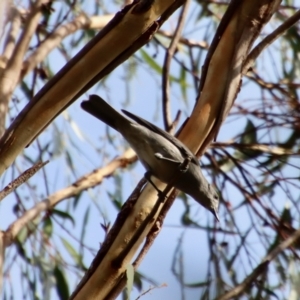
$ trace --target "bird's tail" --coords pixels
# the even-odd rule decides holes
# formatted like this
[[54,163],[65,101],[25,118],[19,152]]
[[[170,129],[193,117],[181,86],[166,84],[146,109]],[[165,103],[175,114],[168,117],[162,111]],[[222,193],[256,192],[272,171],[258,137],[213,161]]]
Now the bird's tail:
[[110,106],[107,102],[97,95],[90,95],[89,100],[83,101],[81,104],[82,109],[99,119],[111,127],[118,131],[121,126],[126,124],[130,121]]

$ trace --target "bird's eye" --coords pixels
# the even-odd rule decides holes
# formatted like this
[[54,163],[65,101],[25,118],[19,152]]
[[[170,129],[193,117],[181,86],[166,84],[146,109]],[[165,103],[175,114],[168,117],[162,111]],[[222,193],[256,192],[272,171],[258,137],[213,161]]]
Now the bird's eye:
[[214,199],[217,200],[220,198],[216,195],[214,195]]

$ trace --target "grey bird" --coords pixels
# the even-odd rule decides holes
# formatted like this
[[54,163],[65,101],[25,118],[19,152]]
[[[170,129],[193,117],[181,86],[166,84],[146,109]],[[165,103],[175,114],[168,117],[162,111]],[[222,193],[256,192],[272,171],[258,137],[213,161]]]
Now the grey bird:
[[[90,95],[89,100],[81,102],[81,107],[86,111],[120,133],[127,141],[136,153],[141,162],[147,171],[145,176],[150,183],[160,192],[151,179],[152,175],[167,184],[173,181],[175,188],[189,195],[200,204],[211,212],[219,220],[218,214],[219,198],[216,192],[203,175],[197,158],[186,146],[175,137],[147,121],[127,111],[123,110],[121,111],[136,122],[133,122],[112,108],[107,102],[97,95]],[[179,168],[188,156],[192,158],[185,171],[180,171]],[[173,180],[176,172],[182,172],[176,181]]]

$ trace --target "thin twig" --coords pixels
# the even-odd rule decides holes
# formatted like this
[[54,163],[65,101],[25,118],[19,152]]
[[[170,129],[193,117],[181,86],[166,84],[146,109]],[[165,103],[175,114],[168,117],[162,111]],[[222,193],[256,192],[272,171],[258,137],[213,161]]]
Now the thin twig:
[[[80,14],[80,15],[70,22],[59,27],[50,35],[43,42],[23,63],[22,72],[20,80],[30,72],[40,63],[44,60],[47,55],[61,43],[63,39],[79,30],[84,29],[95,29],[99,30],[103,28],[113,17],[111,14],[99,16],[92,16],[90,17],[84,14]],[[199,42],[181,37],[178,42],[189,47],[195,47],[204,49],[208,49],[208,44],[204,41]],[[173,34],[160,29],[157,33],[168,38],[172,38]]]
[[11,7],[9,12],[10,26],[7,37],[6,38],[4,42],[4,48],[3,53],[0,59],[2,64],[4,64],[0,66],[5,69],[7,61],[10,59],[14,49],[19,31],[21,26],[21,17],[19,11],[15,7]]
[[140,294],[136,299],[137,300],[139,300],[140,299],[148,293],[149,293],[153,290],[158,288],[162,288],[168,286],[165,284],[163,284],[161,285],[157,287],[158,286],[148,288],[148,289]]
[[23,173],[6,186],[1,192],[0,190],[0,201],[2,200],[9,194],[30,178],[36,173],[44,166],[50,161],[45,161],[47,162],[39,162],[32,167],[23,172]]
[[18,82],[21,73],[22,63],[30,42],[37,28],[41,15],[41,8],[45,0],[39,0],[34,3],[25,23],[24,28],[21,34],[19,39],[14,48],[10,58],[7,62],[6,67],[0,75],[0,108],[1,106],[0,115],[0,136],[2,136],[4,132],[5,124],[5,118],[7,114],[8,109],[8,105],[12,94]]
[[27,224],[33,220],[41,213],[56,205],[62,201],[69,198],[77,195],[82,192],[82,191],[95,186],[101,183],[104,178],[110,177],[114,173],[117,168],[124,168],[130,163],[136,161],[136,156],[131,148],[121,156],[117,158],[112,161],[107,165],[92,172],[79,179],[71,185],[67,187],[56,192],[40,202],[27,211],[19,218],[13,223],[9,227],[4,234],[4,247],[10,246],[22,228]]
[[215,142],[210,145],[211,148],[216,148],[231,147],[239,149],[246,149],[258,151],[269,154],[274,155],[282,156],[287,155],[300,155],[300,150],[296,151],[289,149],[281,147],[268,145],[264,144],[242,144],[234,142]]
[[191,0],[187,0],[183,6],[172,41],[166,53],[164,62],[163,66],[162,83],[162,102],[164,126],[166,131],[171,132],[175,126],[172,126],[172,119],[170,109],[170,85],[169,78],[171,62],[177,48],[180,39],[184,24],[185,18],[186,17],[190,1]]
[[257,58],[265,48],[266,48],[278,38],[288,29],[300,20],[300,10],[298,10],[298,11],[284,22],[275,30],[270,34],[263,39],[250,53],[247,58],[244,64],[242,72],[245,74],[252,66]]
[[47,55],[61,43],[63,39],[81,29],[101,29],[112,19],[113,15],[96,16],[90,17],[84,14],[81,14],[69,23],[63,25],[55,30],[49,37],[45,39],[41,45],[24,61],[20,80],[26,75],[34,69],[38,64],[44,60]]
[[[205,41],[197,41],[192,39],[188,39],[181,36],[179,38],[179,43],[189,47],[192,48],[208,49],[209,48],[209,44]],[[174,36],[174,34],[170,32],[163,30],[159,29],[161,30],[158,30],[157,34],[169,38],[173,38]]]
[[41,8],[45,0],[38,0],[33,6],[29,13],[25,24],[24,29],[15,47],[11,58],[7,66],[7,71],[16,73],[18,79],[21,68],[23,59],[27,50],[31,39],[33,35],[36,30],[41,14]]
[[299,229],[287,239],[276,247],[276,248],[267,255],[265,257],[262,261],[244,281],[226,293],[216,299],[217,300],[225,300],[236,299],[248,290],[249,286],[264,272],[272,260],[273,260],[283,251],[289,247],[297,241],[300,237],[300,229]]

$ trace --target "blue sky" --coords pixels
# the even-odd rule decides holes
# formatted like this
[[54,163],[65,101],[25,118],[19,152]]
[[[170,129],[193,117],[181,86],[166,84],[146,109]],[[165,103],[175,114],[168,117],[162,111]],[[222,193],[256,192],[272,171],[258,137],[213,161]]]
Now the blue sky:
[[[47,195],[47,191],[51,193],[70,184],[80,177],[96,168],[104,165],[125,150],[127,145],[119,134],[112,130],[108,130],[105,125],[81,110],[79,103],[93,93],[98,93],[118,110],[124,108],[158,125],[163,128],[160,103],[161,95],[161,85],[159,75],[147,65],[141,62],[141,55],[138,51],[131,62],[140,64],[132,80],[128,86],[128,68],[132,66],[128,62],[118,68],[101,83],[90,90],[73,104],[55,120],[55,126],[50,126],[38,139],[41,146],[50,141],[51,157],[46,153],[42,160],[50,159],[50,163],[45,167],[46,177],[37,174],[28,182],[39,187],[33,195],[29,193],[26,187],[22,187],[18,190],[22,196],[28,195],[28,199],[24,203],[25,208],[29,208]],[[184,211],[183,201],[177,199],[166,219],[162,230],[139,269],[140,272],[156,281],[160,285],[165,283],[167,286],[155,289],[142,298],[147,299],[181,299],[180,286],[171,270],[175,250],[180,240],[183,239],[182,247],[184,272],[184,282],[189,283],[201,282],[206,280],[208,261],[210,257],[207,244],[208,236],[204,230],[197,228],[184,228],[181,223],[181,217]],[[101,185],[84,193],[76,209],[72,210],[72,216],[76,221],[76,227],[69,221],[55,223],[53,243],[66,262],[73,264],[73,260],[62,244],[61,238],[68,239],[77,250],[78,242],[71,235],[78,238],[81,233],[83,216],[89,207],[89,223],[86,229],[85,243],[95,251],[84,250],[84,264],[89,266],[93,257],[104,237],[104,233],[99,226],[104,220],[113,223],[118,212],[112,203],[108,193],[121,197],[124,202],[145,172],[139,162],[125,170],[117,170],[118,177],[106,179]],[[173,118],[179,109],[182,111],[181,123],[191,113],[196,95],[191,80],[189,85],[186,103],[183,99],[181,92],[176,84],[171,85],[172,111]],[[242,131],[248,122],[246,117],[237,119],[230,117],[226,120],[218,136],[218,141],[227,141]],[[214,28],[193,23],[194,19],[190,18],[185,32],[189,38],[202,40],[205,36],[209,35],[208,43],[213,36]],[[257,87],[246,79],[245,83],[238,96],[237,103],[244,104],[247,100],[250,106],[262,97]],[[15,204],[15,194],[2,201],[0,209],[1,228],[6,229],[16,218],[11,209]],[[190,198],[192,209],[192,216],[204,226],[211,224],[212,216]],[[271,72],[272,62],[266,52],[258,66],[265,77],[276,82],[276,77]],[[249,239],[256,255],[255,259],[258,263],[265,252],[259,237],[252,232]],[[54,66],[52,71],[57,72],[66,62],[57,49],[49,55],[49,62]],[[249,224],[248,212],[244,208],[238,210],[236,216],[239,228],[243,234]],[[144,50],[150,55],[157,54],[156,61],[161,64],[164,56],[163,50],[145,46]],[[241,195],[237,195],[234,188],[226,189],[226,198],[236,204],[241,202]],[[234,250],[237,237],[219,234],[217,239],[229,242],[228,251]],[[278,189],[275,198],[280,211],[288,200],[287,196]],[[34,143],[23,152],[30,157],[38,157],[38,144]],[[199,298],[200,289],[185,289],[186,299]],[[22,157],[18,157],[16,165],[20,168],[27,168],[31,165]],[[9,170],[1,180],[1,186],[5,186],[14,174]],[[57,208],[63,210],[72,206],[73,200],[60,203]],[[74,289],[77,281],[71,271],[67,273],[71,281],[70,291]],[[18,264],[14,264],[11,280],[14,282],[18,276]],[[179,66],[173,63],[171,72],[174,77],[179,76]],[[164,29],[173,30],[176,20],[174,16]],[[224,226],[224,209],[221,205],[220,215],[221,221],[218,226]],[[14,258],[14,248],[8,250],[8,262]],[[292,167],[288,172],[291,176],[300,171]],[[244,270],[240,268],[241,276],[251,270],[250,265]],[[283,128],[276,133],[284,137],[286,134]],[[69,55],[74,56],[79,49],[75,48]],[[65,148],[70,152],[71,161],[66,155]],[[17,91],[18,96],[26,103],[23,95]],[[140,294],[135,289],[132,299]],[[184,52],[179,58],[187,60]],[[204,171],[209,181],[212,181],[210,175]],[[27,245],[27,249],[30,253],[32,245]],[[146,283],[143,289],[147,289],[151,285]],[[54,292],[50,299],[57,299]],[[58,255],[53,247],[53,255]],[[299,157],[294,163],[299,164]],[[109,139],[114,140],[111,145]],[[241,257],[246,257],[245,252]],[[30,76],[26,79],[30,82]],[[44,84],[40,82],[40,88]],[[204,164],[208,160],[203,159]],[[40,252],[41,248],[36,245]]]

